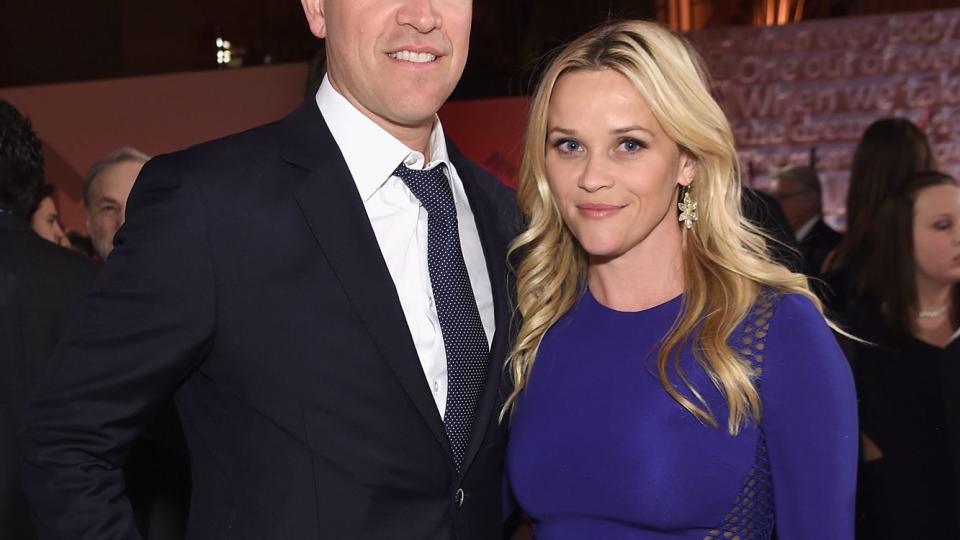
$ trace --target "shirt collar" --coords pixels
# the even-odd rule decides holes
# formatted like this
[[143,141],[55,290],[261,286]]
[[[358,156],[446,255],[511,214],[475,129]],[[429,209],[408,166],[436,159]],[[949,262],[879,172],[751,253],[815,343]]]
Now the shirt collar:
[[440,163],[445,163],[449,172],[452,168],[447,150],[444,133],[439,118],[435,119],[429,142],[432,160],[425,166],[425,156],[420,152],[409,148],[361,112],[333,87],[326,75],[316,94],[317,104],[357,186],[361,199],[366,202],[384,185],[401,162],[411,169],[431,168]]
[[795,238],[799,241],[804,239],[810,232],[820,218],[820,214],[810,218],[810,219],[797,229],[795,233]]

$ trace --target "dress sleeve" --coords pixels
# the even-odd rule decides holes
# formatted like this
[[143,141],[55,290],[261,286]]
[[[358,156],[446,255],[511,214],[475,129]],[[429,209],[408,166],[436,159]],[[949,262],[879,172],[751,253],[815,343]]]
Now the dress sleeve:
[[773,482],[777,533],[779,540],[845,540],[854,538],[854,520],[858,441],[856,393],[850,368],[833,335],[810,300],[797,294],[783,297],[770,323],[767,342],[767,354],[760,386],[764,409],[762,422],[766,439]]

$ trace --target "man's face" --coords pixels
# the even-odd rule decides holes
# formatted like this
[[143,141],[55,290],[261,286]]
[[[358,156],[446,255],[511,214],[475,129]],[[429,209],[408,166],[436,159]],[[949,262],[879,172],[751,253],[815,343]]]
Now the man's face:
[[99,255],[105,259],[113,248],[113,238],[125,219],[125,208],[129,194],[144,163],[137,161],[123,161],[104,168],[94,179],[90,191],[90,205],[87,209],[87,227],[95,248]]
[[462,74],[467,57],[472,13],[472,0],[301,0],[314,35],[326,39],[327,71],[333,86],[362,112],[391,133],[398,129],[432,125],[434,116],[453,90]]
[[807,188],[792,178],[783,176],[778,178],[776,190],[772,194],[780,204],[793,230],[796,231],[811,219],[819,215],[819,194],[814,190]]

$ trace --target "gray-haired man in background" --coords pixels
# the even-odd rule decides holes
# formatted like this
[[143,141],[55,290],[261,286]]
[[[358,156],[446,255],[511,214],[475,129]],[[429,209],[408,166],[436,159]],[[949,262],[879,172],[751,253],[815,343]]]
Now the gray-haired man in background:
[[98,254],[105,260],[113,248],[113,237],[124,222],[127,199],[140,170],[150,157],[136,149],[129,147],[123,147],[111,152],[96,162],[85,176],[83,187],[84,201],[87,217],[87,228]]

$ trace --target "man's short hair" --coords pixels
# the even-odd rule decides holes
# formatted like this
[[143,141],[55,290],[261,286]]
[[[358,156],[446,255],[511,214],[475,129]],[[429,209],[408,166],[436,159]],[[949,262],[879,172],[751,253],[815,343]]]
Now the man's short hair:
[[810,192],[818,194],[822,193],[821,183],[818,175],[812,167],[805,165],[792,165],[781,170],[776,174],[777,178],[783,178],[792,180],[798,184],[797,190],[801,192]]
[[83,195],[85,207],[89,208],[91,204],[91,193],[92,185],[95,179],[103,170],[112,165],[124,162],[135,162],[146,163],[151,157],[133,147],[122,147],[109,153],[93,164],[85,176],[83,183]]
[[0,209],[9,211],[26,220],[30,219],[32,210],[37,198],[37,194],[43,183],[43,156],[42,145],[32,128],[31,122],[9,103],[0,99]]

